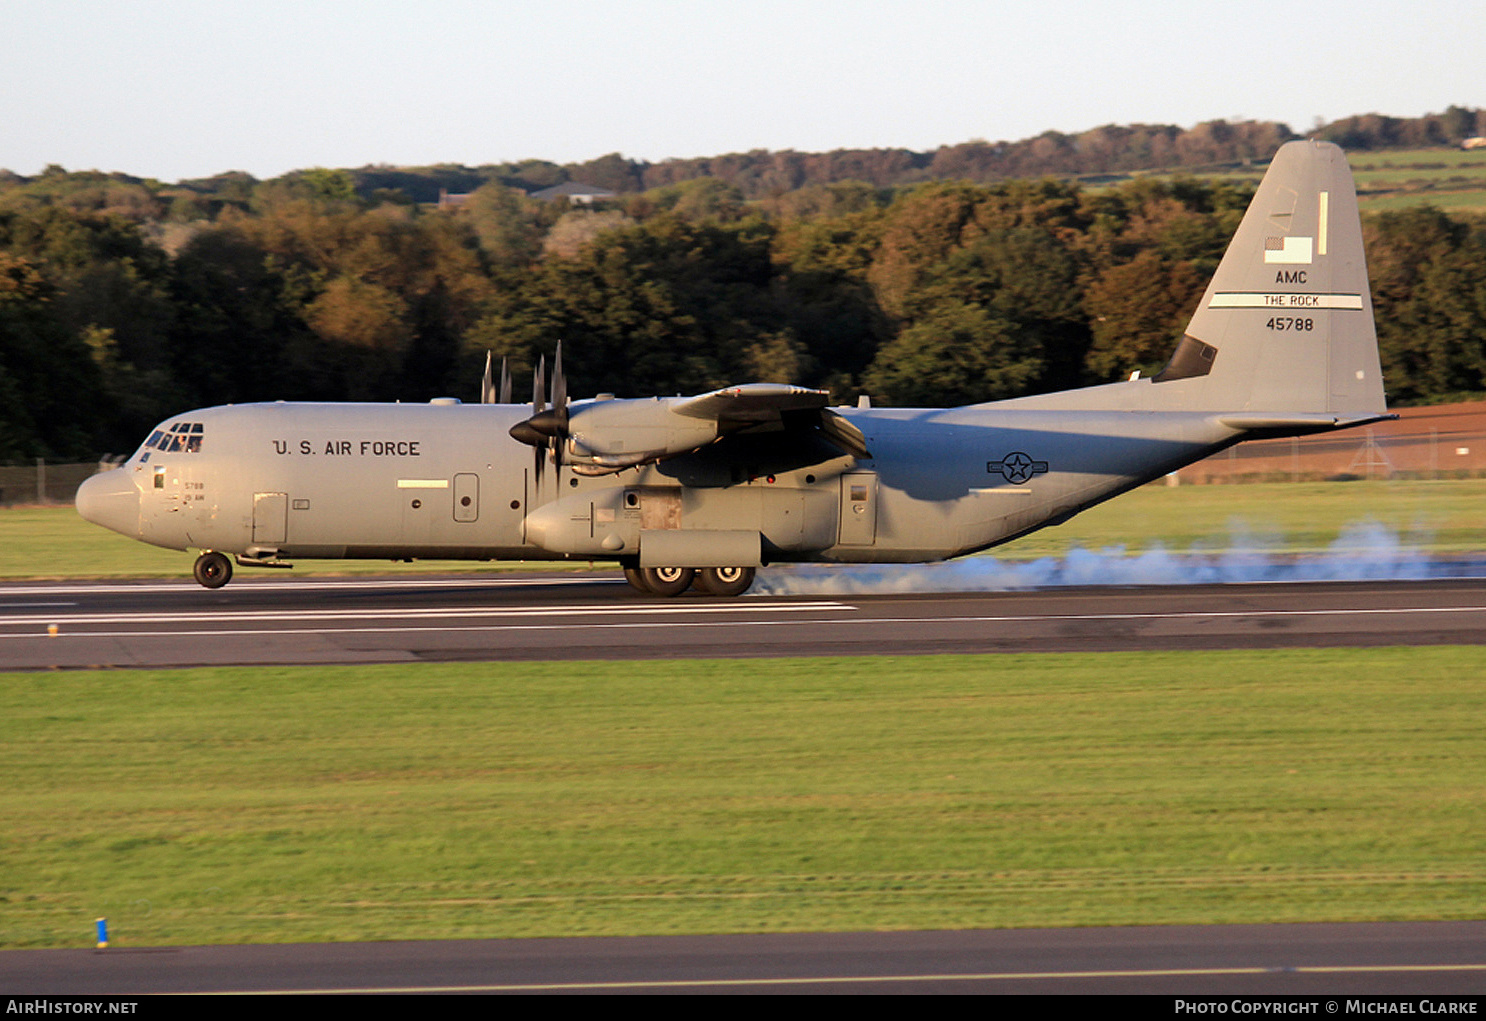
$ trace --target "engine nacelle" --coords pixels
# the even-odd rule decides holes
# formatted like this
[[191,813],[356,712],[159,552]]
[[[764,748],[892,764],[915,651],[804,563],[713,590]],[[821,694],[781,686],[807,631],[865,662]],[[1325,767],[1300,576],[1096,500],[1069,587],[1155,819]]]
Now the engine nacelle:
[[715,419],[694,417],[677,413],[671,406],[679,402],[675,398],[640,400],[604,400],[575,404],[568,411],[566,462],[579,474],[595,475],[613,472],[694,451],[711,443],[719,437],[719,424]]

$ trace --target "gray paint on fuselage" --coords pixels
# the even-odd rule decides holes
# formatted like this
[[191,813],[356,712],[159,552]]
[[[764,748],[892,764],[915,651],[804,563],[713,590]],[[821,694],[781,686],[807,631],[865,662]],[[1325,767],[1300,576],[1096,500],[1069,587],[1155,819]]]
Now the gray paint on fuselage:
[[[880,482],[877,543],[870,549],[829,550],[824,559],[858,562],[907,562],[942,559],[986,549],[1015,537],[1052,517],[1066,517],[1117,493],[1159,477],[1232,442],[1239,433],[1215,423],[1211,414],[1157,413],[1134,415],[1104,412],[1009,411],[989,406],[938,411],[842,411],[865,433],[875,457],[859,465],[877,471]],[[1016,482],[991,467],[1017,452],[1045,467]]]
[[[991,406],[945,410],[838,409],[865,434],[874,458],[857,460],[821,443],[814,448],[820,461],[803,464],[798,442],[771,445],[759,437],[730,437],[685,458],[589,479],[543,465],[543,488],[535,493],[533,450],[508,438],[506,430],[529,413],[523,405],[320,405],[286,403],[219,407],[189,413],[206,428],[199,453],[154,454],[148,465],[125,464],[141,480],[141,539],[172,548],[199,548],[251,555],[270,546],[279,556],[472,559],[604,557],[637,553],[639,521],[626,530],[625,494],[676,492],[681,514],[672,527],[703,529],[758,528],[768,559],[858,562],[934,560],[988,548],[1053,515],[1076,510],[1183,464],[1235,438],[1236,431],[1215,425],[1212,414],[1006,411]],[[837,545],[839,479],[849,471],[874,471],[878,480],[875,543]],[[282,493],[289,509],[284,540],[272,544],[254,540],[255,497]],[[1016,451],[1049,466],[1016,485],[989,467]],[[481,499],[472,520],[458,520],[456,476],[474,476]],[[555,518],[565,538],[546,523],[546,548],[523,540],[523,518]],[[151,488],[152,472],[166,468],[166,488]],[[622,535],[619,549],[602,546],[606,534]]]

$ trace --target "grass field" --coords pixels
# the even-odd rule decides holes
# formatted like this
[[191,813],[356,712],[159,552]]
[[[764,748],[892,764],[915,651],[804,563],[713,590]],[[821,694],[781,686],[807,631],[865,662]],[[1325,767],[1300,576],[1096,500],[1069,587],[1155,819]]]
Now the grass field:
[[1363,209],[1390,208],[1427,202],[1445,209],[1477,209],[1486,203],[1486,152],[1443,148],[1348,154]]
[[[1451,554],[1486,550],[1486,479],[1429,481],[1374,481],[1260,484],[1236,486],[1148,486],[1086,512],[1059,527],[1047,529],[995,550],[993,555],[1011,560],[1062,555],[1075,546],[1096,550],[1124,545],[1133,554],[1159,545],[1173,552],[1210,552],[1256,547],[1275,552],[1311,553],[1326,549],[1350,526],[1373,520],[1397,534],[1407,547],[1423,553]],[[70,507],[0,509],[0,579],[90,577],[189,577],[193,555],[146,546],[82,521]],[[293,573],[274,572],[276,578],[329,573],[405,573],[418,571],[489,570],[542,566],[428,562],[406,565],[385,562],[301,561]],[[243,569],[239,577],[263,576],[269,572]]]
[[[1449,211],[1477,211],[1486,205],[1486,152],[1439,147],[1435,148],[1370,152],[1350,150],[1347,154],[1357,187],[1360,207],[1363,212],[1408,207],[1427,203]],[[1259,164],[1216,171],[1158,172],[1127,175],[1163,179],[1178,177],[1212,178],[1258,184],[1268,164]],[[1119,175],[1100,175],[1098,187],[1114,184],[1128,178]]]
[[1483,917],[1486,896],[1481,820],[1486,814],[1486,664],[1478,649],[1422,649],[783,660],[636,664],[523,664],[0,674],[0,943],[6,946],[88,946],[94,917],[108,917],[115,945],[558,935]]

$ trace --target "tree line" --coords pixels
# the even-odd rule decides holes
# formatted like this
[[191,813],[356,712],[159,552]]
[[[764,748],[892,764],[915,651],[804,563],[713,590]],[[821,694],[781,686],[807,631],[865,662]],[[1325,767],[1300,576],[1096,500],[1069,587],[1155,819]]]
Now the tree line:
[[[158,420],[192,406],[262,400],[424,400],[445,394],[475,400],[485,351],[508,359],[520,379],[562,339],[573,393],[631,396],[693,392],[740,381],[771,380],[828,388],[843,403],[869,393],[877,403],[932,406],[990,400],[1155,372],[1167,358],[1252,195],[1251,186],[1222,181],[1139,179],[1104,188],[1045,177],[986,182],[932,181],[889,188],[861,179],[813,184],[755,199],[718,176],[696,177],[626,194],[598,208],[535,201],[497,180],[478,183],[461,205],[440,210],[391,188],[364,190],[351,170],[311,170],[268,181],[223,174],[210,191],[53,168],[35,178],[0,180],[0,460],[127,453]],[[1486,392],[1486,222],[1421,207],[1368,216],[1365,229],[1389,397],[1398,404]]]

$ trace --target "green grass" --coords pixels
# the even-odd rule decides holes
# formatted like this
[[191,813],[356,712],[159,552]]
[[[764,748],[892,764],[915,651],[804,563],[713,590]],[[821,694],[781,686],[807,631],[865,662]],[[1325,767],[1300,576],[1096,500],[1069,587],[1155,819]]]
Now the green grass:
[[[1486,202],[1486,152],[1445,148],[1376,151],[1349,151],[1347,155],[1359,193],[1359,205],[1363,212],[1431,204],[1448,211],[1479,210]],[[1098,184],[1086,185],[1090,190],[1098,190],[1135,177],[1149,177],[1161,180],[1192,177],[1258,184],[1268,164],[1259,164],[1219,170],[1140,172],[1124,175],[1098,175]]]
[[1448,210],[1472,210],[1486,205],[1486,153],[1449,148],[1373,152],[1349,152],[1348,157],[1358,189],[1360,205],[1363,210],[1395,209],[1427,203]]
[[[163,549],[138,542],[86,522],[69,506],[0,508],[0,579],[128,578],[189,577],[196,554]],[[550,562],[508,563],[456,561],[397,563],[386,561],[310,561],[298,561],[293,572],[240,568],[238,577],[364,574],[395,575],[416,573],[586,567],[588,563],[556,564]]]
[[86,946],[101,915],[118,946],[233,942],[1481,917],[1486,908],[1486,863],[1479,824],[1486,815],[1486,665],[1477,649],[1428,649],[837,659],[630,664],[516,664],[0,674],[0,942],[7,946]]
[[[1079,515],[1063,526],[1044,530],[995,550],[994,555],[1014,560],[1065,554],[1073,545],[1095,550],[1124,545],[1132,554],[1158,545],[1175,552],[1210,552],[1258,546],[1276,552],[1316,552],[1330,546],[1348,527],[1373,519],[1400,535],[1408,547],[1422,552],[1451,554],[1486,550],[1486,479],[1429,481],[1373,481],[1168,487],[1160,484],[1144,487]],[[84,522],[70,507],[0,509],[0,579],[104,577],[189,577],[193,555],[149,547]],[[407,565],[376,561],[300,561],[289,577],[311,574],[400,573],[544,567],[542,562],[509,565],[430,561]],[[238,577],[263,576],[268,572],[244,568]]]
[[1477,212],[1486,208],[1486,188],[1479,190],[1464,191],[1436,190],[1428,192],[1397,192],[1370,198],[1365,203],[1365,208],[1371,211],[1396,210],[1427,204],[1449,211],[1460,212],[1464,211]]

